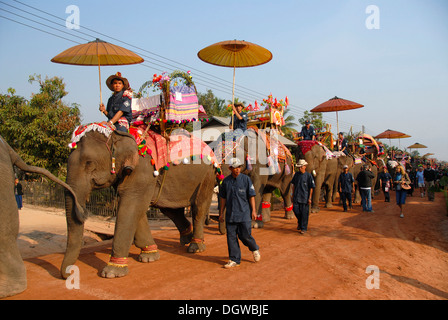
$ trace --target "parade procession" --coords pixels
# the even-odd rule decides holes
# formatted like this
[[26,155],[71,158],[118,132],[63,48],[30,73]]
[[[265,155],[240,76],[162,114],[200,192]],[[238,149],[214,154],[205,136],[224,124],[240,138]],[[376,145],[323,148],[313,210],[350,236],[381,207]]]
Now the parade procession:
[[[379,20],[380,12],[399,12],[395,2],[367,5],[317,1],[330,7],[317,10],[318,4],[238,2],[238,9],[216,4],[174,2],[170,18],[161,4],[130,1],[126,21],[108,19],[109,29],[101,28],[97,20],[124,12],[83,1],[55,6],[17,1],[10,4],[0,1],[0,30],[24,39],[3,54],[0,100],[0,168],[3,182],[0,186],[0,300],[147,300],[176,302],[166,305],[167,315],[186,317],[258,316],[264,318],[289,314],[297,300],[448,300],[448,183],[447,124],[442,99],[447,82],[446,45],[429,45],[431,57],[423,58],[411,42],[423,47],[428,40],[423,35],[413,38],[387,19]],[[437,0],[405,7],[411,12],[427,12],[421,32],[439,40],[448,35],[440,20],[448,7]],[[280,24],[263,20],[262,10],[278,16]],[[397,44],[389,33],[395,33],[405,43]],[[354,27],[359,10],[360,27]]]

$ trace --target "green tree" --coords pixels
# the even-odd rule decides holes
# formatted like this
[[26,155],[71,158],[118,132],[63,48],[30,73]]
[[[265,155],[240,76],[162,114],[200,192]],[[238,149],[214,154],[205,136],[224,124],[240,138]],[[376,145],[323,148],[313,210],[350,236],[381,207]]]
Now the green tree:
[[39,93],[32,95],[29,101],[22,97],[15,95],[15,90],[10,88],[7,95],[0,94],[0,133],[17,153],[21,156],[24,161],[31,165],[43,167],[61,178],[65,177],[65,167],[70,151],[67,146],[70,141],[71,135],[75,127],[80,124],[80,112],[77,104],[67,105],[61,99],[67,95],[63,79],[56,77],[42,79],[40,75],[29,76],[29,83],[39,83]]
[[226,111],[227,106],[225,102],[225,99],[221,99],[215,96],[211,89],[208,89],[206,93],[198,93],[198,104],[203,106],[208,116],[208,117],[217,116],[228,116],[227,109]]
[[288,114],[290,109],[285,109],[283,116],[284,118],[285,123],[281,128],[282,132],[284,133],[286,138],[293,140],[293,133],[298,131],[293,127],[297,127],[296,121],[294,116]]

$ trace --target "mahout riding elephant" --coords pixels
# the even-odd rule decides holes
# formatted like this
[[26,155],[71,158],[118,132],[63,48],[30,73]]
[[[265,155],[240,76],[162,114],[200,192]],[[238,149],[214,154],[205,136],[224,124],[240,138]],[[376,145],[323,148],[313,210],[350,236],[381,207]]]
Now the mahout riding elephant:
[[[194,162],[189,152],[184,161],[168,164],[159,170],[155,169],[150,155],[139,155],[139,149],[135,139],[131,134],[115,131],[108,136],[92,129],[81,138],[70,155],[68,161],[67,183],[73,188],[81,204],[85,204],[92,190],[113,186],[118,192],[119,204],[110,261],[100,275],[110,278],[128,275],[127,258],[132,243],[141,250],[138,261],[145,262],[155,261],[160,258],[155,241],[152,237],[146,213],[148,206],[157,207],[174,222],[180,233],[180,244],[190,244],[187,252],[200,252],[205,250],[203,229],[205,219],[209,209],[216,180],[215,166],[204,161]],[[75,263],[79,255],[82,243],[82,237],[86,216],[75,215],[69,198],[66,198],[66,215],[68,227],[67,249],[62,263],[61,272],[64,279],[70,275],[66,273],[66,268]],[[184,215],[184,208],[191,206],[193,226]]]
[[[221,169],[224,176],[230,175],[230,171],[226,163],[231,157],[235,156],[241,158],[243,165],[240,171],[250,177],[256,191],[255,204],[258,214],[262,218],[252,222],[252,227],[256,228],[260,228],[264,226],[264,222],[270,221],[270,210],[272,193],[275,189],[279,190],[284,202],[285,214],[286,219],[293,219],[291,196],[290,193],[290,183],[294,174],[294,166],[292,157],[283,145],[279,144],[273,132],[272,138],[263,131],[250,128],[243,135],[239,137],[238,145],[232,154],[224,154],[221,161],[222,162]],[[219,222],[219,229],[220,233],[225,234],[225,222]],[[215,152],[219,159],[218,151]],[[278,157],[279,153],[282,156]]]
[[314,213],[319,212],[319,204],[322,188],[325,188],[325,207],[328,208],[332,207],[334,185],[337,178],[338,164],[338,160],[329,154],[321,144],[316,141],[299,141],[297,149],[295,147],[296,161],[303,158],[308,164],[305,170],[313,174],[315,185],[316,186],[312,196],[311,212]]
[[27,287],[26,269],[17,245],[17,239],[19,228],[19,220],[18,209],[14,194],[14,166],[25,172],[39,174],[43,175],[67,189],[66,196],[71,199],[74,204],[74,211],[79,215],[83,215],[83,209],[78,203],[74,192],[68,185],[43,168],[27,165],[11,147],[7,143],[0,135],[0,230],[0,298],[14,295],[24,291]]

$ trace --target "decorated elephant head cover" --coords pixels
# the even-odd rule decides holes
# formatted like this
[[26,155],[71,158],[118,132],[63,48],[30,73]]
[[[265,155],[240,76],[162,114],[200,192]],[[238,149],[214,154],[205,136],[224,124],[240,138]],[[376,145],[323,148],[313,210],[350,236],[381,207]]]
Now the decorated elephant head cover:
[[[204,142],[200,138],[195,137],[185,130],[180,130],[170,136],[169,141],[161,135],[147,128],[145,124],[138,126],[131,126],[129,132],[134,138],[137,144],[140,156],[144,157],[147,155],[151,155],[151,164],[155,167],[154,174],[157,177],[161,168],[168,170],[171,165],[188,164],[196,159],[206,161],[214,166],[218,180],[224,179],[218,162],[212,149]],[[68,146],[72,149],[76,148],[79,141],[90,131],[96,131],[103,134],[107,139],[115,131],[114,127],[101,123],[92,123],[90,124],[78,126],[73,132],[71,141]]]

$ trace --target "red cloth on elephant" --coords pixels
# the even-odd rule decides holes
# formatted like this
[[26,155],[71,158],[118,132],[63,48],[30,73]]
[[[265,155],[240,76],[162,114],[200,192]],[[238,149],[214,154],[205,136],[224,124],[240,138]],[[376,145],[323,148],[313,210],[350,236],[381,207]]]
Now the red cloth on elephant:
[[318,142],[317,141],[309,140],[303,140],[298,142],[298,145],[301,149],[302,154],[304,155],[309,151],[310,151],[312,147],[318,144]]
[[[145,139],[146,146],[149,150],[154,162],[155,169],[158,170],[168,163],[186,158],[190,159],[190,157],[194,155],[207,158],[210,163],[217,162],[214,154],[211,148],[204,142],[200,139],[191,135],[187,130],[180,130],[174,134],[171,134],[169,138],[169,142],[161,135],[153,131],[148,129]],[[143,140],[142,134],[146,131],[146,125],[142,125],[135,127],[131,127],[130,133],[138,132],[136,139],[138,146]]]

